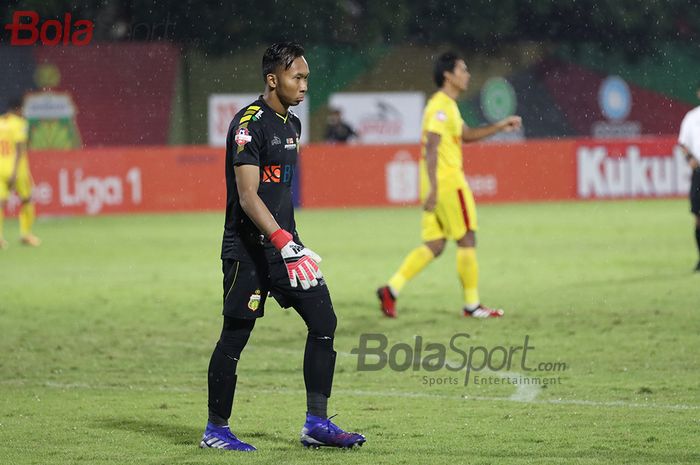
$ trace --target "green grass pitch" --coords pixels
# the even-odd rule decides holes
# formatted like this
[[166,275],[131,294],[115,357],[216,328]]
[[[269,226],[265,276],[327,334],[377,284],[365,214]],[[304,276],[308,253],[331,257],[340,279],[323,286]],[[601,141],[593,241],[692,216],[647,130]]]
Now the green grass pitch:
[[[524,464],[699,463],[700,411],[700,274],[691,273],[696,257],[686,200],[665,200],[480,206],[479,254],[483,302],[507,310],[502,320],[478,321],[460,318],[460,290],[455,270],[454,245],[406,288],[399,301],[399,319],[381,318],[374,293],[419,241],[419,208],[299,211],[298,226],[306,244],[320,254],[339,320],[335,349],[339,352],[331,410],[340,426],[366,434],[368,443],[356,450],[304,450],[297,441],[306,408],[301,369],[306,327],[296,314],[269,303],[239,363],[239,383],[232,422],[234,432],[260,449],[249,456],[197,448],[206,419],[206,368],[220,328],[221,271],[218,256],[224,213],[88,217],[40,220],[35,230],[45,242],[38,250],[18,245],[15,220],[6,221],[5,232],[12,245],[0,255],[0,464],[271,464],[275,463],[402,464]],[[417,334],[426,342],[447,344],[455,333],[469,333],[469,344],[487,347],[522,345],[526,335],[533,347],[527,361],[566,363],[566,370],[556,373],[524,373],[520,366],[510,367],[512,376],[559,377],[560,383],[542,387],[523,385],[462,385],[463,374],[446,371],[357,371],[357,357],[350,353],[363,333],[384,333],[390,344],[413,343]],[[454,375],[460,383],[443,382]],[[429,386],[430,378],[444,383]]]

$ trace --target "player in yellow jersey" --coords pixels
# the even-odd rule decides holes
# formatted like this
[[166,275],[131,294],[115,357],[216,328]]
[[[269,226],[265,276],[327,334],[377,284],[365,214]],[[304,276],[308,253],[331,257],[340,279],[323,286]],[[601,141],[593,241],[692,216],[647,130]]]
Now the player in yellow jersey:
[[3,237],[3,231],[4,209],[11,191],[16,191],[21,201],[19,216],[21,242],[26,245],[33,246],[40,246],[40,240],[32,234],[32,227],[35,216],[35,209],[31,197],[33,183],[30,171],[27,152],[28,130],[28,123],[21,115],[22,102],[19,98],[10,102],[8,110],[5,114],[0,115],[0,249],[6,248],[9,244]]
[[389,280],[387,284],[377,290],[382,312],[389,317],[396,317],[395,301],[406,283],[415,276],[443,251],[447,240],[455,240],[457,244],[457,270],[464,294],[463,316],[482,318],[503,316],[503,310],[488,308],[481,304],[478,291],[478,266],[475,249],[476,244],[477,218],[473,196],[464,176],[462,158],[462,143],[476,141],[502,131],[512,131],[521,128],[521,117],[510,116],[492,125],[476,128],[469,128],[462,119],[456,101],[461,92],[467,89],[470,76],[465,61],[454,53],[448,52],[438,57],[434,69],[434,79],[439,90],[429,99],[422,120],[421,197],[423,202],[422,233],[423,244],[410,252],[394,275]]

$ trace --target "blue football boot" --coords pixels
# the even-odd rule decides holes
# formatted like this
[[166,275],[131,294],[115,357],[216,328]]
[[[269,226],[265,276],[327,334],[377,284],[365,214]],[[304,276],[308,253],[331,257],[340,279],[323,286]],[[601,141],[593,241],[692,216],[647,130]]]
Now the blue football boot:
[[307,413],[306,421],[302,429],[300,441],[304,447],[314,447],[312,448],[327,447],[350,448],[357,446],[362,446],[366,440],[365,436],[357,433],[346,432],[330,421],[335,415],[327,419],[317,417]]
[[254,446],[241,441],[230,431],[229,426],[217,426],[208,422],[204,434],[200,443],[200,448],[213,448],[248,452],[257,450]]

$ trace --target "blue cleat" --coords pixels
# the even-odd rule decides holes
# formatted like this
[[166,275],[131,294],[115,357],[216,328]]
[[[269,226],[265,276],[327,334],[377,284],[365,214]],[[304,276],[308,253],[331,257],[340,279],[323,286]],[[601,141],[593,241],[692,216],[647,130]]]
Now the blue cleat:
[[326,447],[351,448],[355,446],[362,446],[366,440],[365,436],[357,433],[346,432],[330,421],[335,415],[327,419],[317,417],[307,413],[306,420],[301,432],[301,442],[304,447],[311,447],[315,448]]
[[200,443],[200,448],[212,448],[247,452],[257,450],[254,446],[241,441],[230,431],[229,426],[217,426],[208,422],[204,434]]

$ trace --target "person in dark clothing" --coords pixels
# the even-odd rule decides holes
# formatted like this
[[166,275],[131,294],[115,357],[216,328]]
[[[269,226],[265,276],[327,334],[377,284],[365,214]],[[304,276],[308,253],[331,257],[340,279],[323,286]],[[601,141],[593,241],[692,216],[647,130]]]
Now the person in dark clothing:
[[239,359],[258,318],[263,316],[265,303],[269,293],[283,308],[294,307],[308,327],[303,372],[307,394],[307,413],[300,440],[305,447],[327,446],[348,448],[365,443],[364,435],[342,431],[327,417],[327,403],[330,396],[336,357],[333,344],[337,320],[327,286],[319,267],[320,256],[304,246],[296,230],[291,188],[297,162],[301,124],[299,119],[289,108],[302,102],[307,92],[309,71],[302,46],[285,41],[270,46],[263,55],[262,66],[265,89],[264,94],[236,114],[229,127],[226,146],[226,165],[227,205],[221,256],[223,273],[223,329],[210,360],[208,372],[208,422],[199,447],[253,452],[256,448],[238,439],[229,428],[237,377],[236,370]]
[[359,137],[358,135],[351,126],[342,119],[342,112],[338,109],[331,109],[327,122],[325,138],[326,142],[333,143],[347,143],[350,139]]

